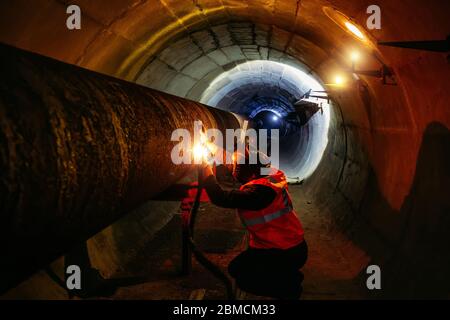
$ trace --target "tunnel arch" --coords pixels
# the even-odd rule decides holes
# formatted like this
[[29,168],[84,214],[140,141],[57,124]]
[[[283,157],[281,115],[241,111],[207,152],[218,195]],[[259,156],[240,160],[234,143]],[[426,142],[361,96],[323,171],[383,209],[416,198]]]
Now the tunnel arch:
[[328,132],[330,117],[330,107],[325,99],[316,99],[321,108],[321,112],[314,114],[304,126],[299,127],[291,124],[283,119],[296,110],[294,104],[298,101],[310,90],[324,91],[322,85],[312,77],[300,70],[284,64],[263,60],[253,60],[239,65],[215,78],[205,90],[200,98],[200,102],[225,110],[244,115],[252,121],[261,111],[270,111],[276,114],[281,122],[286,125],[286,129],[280,131],[281,138],[280,143],[280,167],[290,179],[301,181],[310,176],[318,166],[328,142]]
[[[182,31],[159,52],[152,56],[149,61],[138,73],[135,79],[136,82],[153,88],[195,100],[199,100],[203,91],[216,77],[225,72],[246,61],[259,60],[268,60],[287,64],[314,74],[314,63],[310,61],[308,65],[303,63],[300,56],[295,57],[285,50],[282,43],[277,43],[273,38],[273,26],[243,22],[231,22],[227,24],[216,25],[207,29],[194,32],[187,35]],[[303,50],[309,47],[309,54],[314,55],[317,60],[326,58],[326,54],[321,48],[305,39],[298,37],[299,41],[305,42]],[[286,30],[276,29],[285,36],[289,34]],[[157,74],[163,74],[163,79],[154,79]]]

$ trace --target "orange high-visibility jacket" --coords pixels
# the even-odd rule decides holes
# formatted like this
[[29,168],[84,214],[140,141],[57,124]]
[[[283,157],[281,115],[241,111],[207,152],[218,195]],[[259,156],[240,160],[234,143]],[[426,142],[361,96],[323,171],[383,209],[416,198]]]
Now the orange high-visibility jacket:
[[302,225],[295,212],[288,192],[288,186],[285,175],[282,171],[278,171],[274,174],[251,181],[241,187],[241,190],[250,185],[262,185],[270,187],[276,192],[276,196],[270,205],[263,209],[255,211],[238,209],[238,213],[244,225],[247,229],[249,233],[249,247],[254,248],[262,248],[267,249],[272,248],[287,249],[299,244],[303,241],[304,231]]

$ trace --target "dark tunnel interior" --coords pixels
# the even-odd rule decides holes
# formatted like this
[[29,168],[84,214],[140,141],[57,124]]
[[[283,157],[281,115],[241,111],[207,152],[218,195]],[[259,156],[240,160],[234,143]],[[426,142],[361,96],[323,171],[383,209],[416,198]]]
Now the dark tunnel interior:
[[[450,298],[450,199],[448,195],[450,182],[450,72],[449,53],[379,45],[383,41],[448,40],[450,3],[444,0],[376,1],[382,12],[382,29],[368,30],[366,8],[374,3],[369,0],[247,0],[243,1],[229,0],[118,0],[110,1],[20,0],[0,3],[0,42],[18,48],[139,85],[138,90],[121,83],[107,87],[112,91],[127,92],[143,104],[162,101],[176,105],[176,111],[156,112],[142,118],[149,122],[142,127],[155,126],[155,131],[179,127],[189,122],[182,114],[197,114],[211,126],[220,126],[197,102],[219,109],[217,117],[230,121],[227,111],[248,119],[254,128],[280,129],[280,167],[286,172],[294,206],[303,222],[311,255],[305,267],[304,299],[387,299]],[[117,299],[187,299],[194,290],[206,288],[206,299],[226,299],[224,286],[195,261],[190,276],[180,276],[181,252],[181,234],[180,201],[161,200],[156,196],[176,182],[193,182],[192,171],[170,173],[172,181],[161,178],[167,168],[160,163],[164,158],[153,145],[148,150],[149,163],[157,167],[151,196],[145,199],[144,191],[126,205],[127,215],[111,214],[107,224],[77,240],[82,249],[75,247],[30,273],[2,294],[1,299],[68,299],[68,293],[58,284],[64,277],[64,266],[72,258],[85,259],[97,272],[91,276],[124,281],[110,297]],[[218,208],[209,203],[201,203],[195,235],[199,245],[212,261],[222,268],[243,248],[244,231],[233,210]],[[58,92],[47,91],[43,104],[65,97],[70,100],[71,90],[101,90],[102,80],[75,84],[76,71],[65,83],[74,85]],[[127,162],[133,155],[124,151],[121,139],[129,139],[116,131],[97,144],[110,144],[112,152],[120,153],[120,161]],[[73,31],[65,28],[68,4],[78,4],[82,10],[82,29]],[[382,271],[382,290],[366,290],[367,265],[379,265]],[[4,167],[25,139],[26,133],[16,136],[0,154]],[[0,98],[0,141],[6,141],[9,130],[6,99]],[[82,164],[74,155],[72,176],[84,182]],[[104,109],[115,114],[111,121],[128,117],[113,108]],[[97,183],[87,193],[97,194],[102,178],[96,174]],[[10,207],[1,204],[2,219],[8,219]],[[145,93],[144,86],[170,95]],[[78,206],[82,216],[89,208],[90,202]],[[1,188],[9,183],[9,176],[1,175]],[[132,176],[128,166],[119,175]],[[98,102],[109,99],[95,93]],[[46,214],[35,214],[36,219],[46,219]],[[65,132],[64,124],[58,123],[58,130]],[[357,70],[376,70],[371,75]],[[45,80],[36,80],[36,89]],[[308,111],[299,116],[299,109]]]

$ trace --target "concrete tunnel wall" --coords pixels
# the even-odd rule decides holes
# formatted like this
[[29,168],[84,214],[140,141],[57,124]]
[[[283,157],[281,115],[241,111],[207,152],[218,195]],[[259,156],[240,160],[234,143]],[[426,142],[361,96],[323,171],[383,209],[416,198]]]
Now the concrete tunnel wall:
[[[446,54],[374,46],[375,50],[385,64],[393,68],[397,86],[382,85],[379,80],[367,77],[349,83],[346,89],[333,94],[335,105],[332,111],[328,146],[321,164],[312,177],[306,181],[304,188],[333,214],[339,226],[346,229],[357,244],[366,250],[373,260],[386,268],[386,293],[392,297],[448,296],[450,258],[447,250],[450,240],[448,235],[450,206],[447,191],[450,178],[449,167],[449,62]],[[215,76],[246,60],[266,60],[277,61],[303,68],[326,83],[331,81],[329,76],[348,67],[346,56],[350,46],[365,51],[364,67],[373,68],[380,65],[357,40],[340,28],[323,13],[323,6],[335,7],[364,28],[367,8],[373,1],[318,0],[292,1],[143,1],[137,0],[109,1],[107,5],[97,1],[71,1],[83,9],[83,29],[75,32],[64,28],[68,1],[36,1],[32,3],[23,0],[1,4],[0,41],[111,75],[140,83],[187,98],[197,99]],[[376,2],[382,9],[382,30],[367,31],[373,41],[446,39],[450,27],[447,17],[448,1],[411,1],[407,3],[382,0]],[[94,259],[106,276],[113,275],[130,257],[119,238],[110,234],[126,232],[124,225],[115,225],[90,241]],[[127,221],[136,236],[143,224],[136,221],[151,215],[146,210],[136,213],[136,220]],[[154,231],[142,233],[151,237]],[[105,253],[102,257],[96,251]]]

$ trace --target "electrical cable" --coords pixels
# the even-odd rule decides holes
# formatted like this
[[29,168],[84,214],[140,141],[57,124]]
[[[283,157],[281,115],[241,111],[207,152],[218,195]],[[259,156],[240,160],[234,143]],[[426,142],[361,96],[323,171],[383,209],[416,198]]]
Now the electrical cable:
[[209,271],[216,277],[224,283],[227,292],[227,296],[230,301],[235,299],[233,287],[231,280],[229,278],[222,270],[206,257],[206,256],[197,246],[194,240],[194,232],[196,220],[198,209],[200,205],[200,199],[203,188],[202,183],[203,180],[201,168],[198,168],[198,181],[197,192],[189,215],[188,236],[189,243],[191,247],[192,252],[199,263]]

